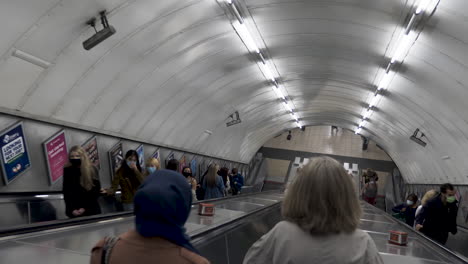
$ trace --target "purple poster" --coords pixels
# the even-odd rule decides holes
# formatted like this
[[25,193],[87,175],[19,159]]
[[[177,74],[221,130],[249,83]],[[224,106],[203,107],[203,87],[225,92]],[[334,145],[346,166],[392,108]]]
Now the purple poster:
[[100,162],[98,150],[97,138],[94,135],[93,137],[83,144],[82,146],[86,152],[92,164],[99,170],[100,170]]
[[51,184],[53,184],[59,180],[63,175],[63,170],[64,166],[68,163],[68,157],[66,141],[65,135],[65,131],[63,130],[58,133],[43,143],[44,148],[45,152],[50,181]]

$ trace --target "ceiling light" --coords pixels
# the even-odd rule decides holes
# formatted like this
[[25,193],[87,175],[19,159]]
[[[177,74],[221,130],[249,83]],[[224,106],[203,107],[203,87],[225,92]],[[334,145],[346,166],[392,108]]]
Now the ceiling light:
[[293,110],[285,100],[283,103],[283,104],[286,109],[290,112],[293,112]]
[[380,97],[381,96],[377,94],[377,95],[374,96],[371,100],[369,104],[369,108],[376,106]]
[[299,121],[297,115],[295,113],[291,112],[292,117],[296,120],[297,123]]
[[229,4],[232,4],[233,3],[232,0],[227,0],[228,5]]
[[302,128],[302,126],[298,120],[296,123],[296,124],[298,128]]
[[35,65],[42,68],[46,69],[46,68],[50,67],[51,63],[39,58],[35,56],[17,49],[11,54],[15,57],[18,58]]
[[236,21],[232,24],[238,34],[249,50],[253,52],[258,53],[260,52],[258,47],[257,46],[250,33],[246,27],[245,24],[242,24],[238,21]]
[[273,88],[274,92],[276,93],[277,97],[281,99],[286,100],[286,99],[284,95],[281,91],[281,89],[274,87]]
[[359,125],[359,127],[365,127],[367,123],[367,121],[366,120],[362,120]]
[[372,110],[368,109],[365,113],[364,112],[363,119],[368,119],[372,113]]
[[274,78],[273,73],[268,65],[269,64],[262,63],[264,62],[259,62],[260,68],[263,73],[267,79],[272,80],[270,81],[275,81],[275,76]]
[[[429,10],[436,8],[434,7],[436,6],[432,7],[433,1],[431,0],[420,0],[418,4],[417,8],[415,12],[417,15],[425,11],[431,11]],[[431,5],[431,6],[429,5],[430,3]]]
[[398,43],[394,53],[391,60],[391,64],[397,61],[402,62],[405,57],[408,53],[411,48],[416,36],[417,35],[412,32],[407,33],[409,34],[404,34],[400,39]]
[[355,130],[355,134],[360,134],[362,130],[363,129],[359,127]]
[[390,72],[386,73],[385,73],[380,82],[378,86],[378,90],[386,89],[390,83],[391,81],[391,77],[392,77]]

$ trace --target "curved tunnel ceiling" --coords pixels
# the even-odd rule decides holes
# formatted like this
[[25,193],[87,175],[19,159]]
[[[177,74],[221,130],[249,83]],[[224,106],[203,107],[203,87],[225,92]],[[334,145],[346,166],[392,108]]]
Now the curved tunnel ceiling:
[[[266,141],[282,131],[296,127],[295,121],[282,105],[272,86],[262,73],[255,53],[250,52],[231,24],[237,21],[227,0],[127,0],[17,0],[0,2],[0,22],[3,26],[0,41],[2,94],[0,104],[2,111],[23,114],[55,122],[63,122],[116,135],[121,135],[246,163]],[[419,2],[410,0],[338,0],[334,1],[234,0],[256,43],[273,69],[287,99],[292,103],[301,125],[336,125],[355,130],[359,123],[401,33]],[[468,31],[467,2],[462,0],[427,0],[438,6],[433,13],[422,15],[413,31],[418,37],[400,63],[390,70],[395,73],[360,133],[371,138],[384,148],[397,164],[409,183],[438,183],[449,181],[458,184],[468,184],[468,163],[464,161],[468,154],[468,88]],[[81,44],[95,32],[85,23],[104,9],[108,11],[109,22],[118,32],[88,52]],[[422,131],[428,144],[425,149],[408,139],[417,127]],[[230,127],[225,125],[233,111],[239,111],[243,123]],[[40,59],[40,63],[32,63],[18,54]]]

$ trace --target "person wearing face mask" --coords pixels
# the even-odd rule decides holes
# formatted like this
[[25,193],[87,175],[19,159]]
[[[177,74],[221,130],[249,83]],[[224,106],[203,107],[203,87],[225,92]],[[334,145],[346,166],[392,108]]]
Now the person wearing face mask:
[[70,149],[69,156],[69,163],[64,167],[63,182],[63,193],[66,209],[65,211],[67,216],[71,218],[100,214],[101,210],[98,202],[98,198],[101,190],[101,185],[99,179],[98,171],[91,163],[84,149],[79,146],[74,146]]
[[187,179],[187,182],[191,189],[192,193],[192,199],[193,201],[197,201],[196,194],[197,182],[195,178],[193,177],[192,172],[190,167],[184,167],[182,172],[183,176]]
[[443,245],[447,242],[449,232],[455,235],[457,232],[457,226],[456,221],[458,208],[457,201],[455,196],[456,192],[453,185],[449,183],[447,183],[440,186],[440,193],[432,199],[427,202],[422,208],[420,213],[416,216],[416,229],[435,241]]
[[138,188],[143,181],[143,176],[141,167],[139,163],[137,151],[133,150],[129,150],[126,154],[122,164],[115,174],[114,178],[112,182],[111,188],[107,191],[108,195],[114,195],[119,185],[120,185],[121,189],[121,199],[124,211],[133,211],[133,199],[136,192]]
[[418,196],[413,193],[409,195],[408,196],[406,202],[393,208],[392,211],[396,213],[399,213],[403,216],[404,220],[408,225],[412,227],[414,225],[415,215],[418,205]]
[[146,166],[145,175],[144,173],[145,178],[151,174],[153,174],[155,171],[160,170],[160,165],[159,161],[155,158],[151,157],[146,162]]

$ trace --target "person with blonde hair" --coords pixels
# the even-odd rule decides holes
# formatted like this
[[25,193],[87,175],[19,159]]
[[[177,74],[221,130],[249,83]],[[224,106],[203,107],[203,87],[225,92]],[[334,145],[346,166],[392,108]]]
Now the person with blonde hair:
[[[423,206],[426,205],[427,201],[431,200],[433,198],[437,195],[437,191],[433,189],[430,190],[426,192],[421,200],[421,204],[417,207],[415,215],[415,218],[419,215],[421,211]],[[414,223],[414,228],[416,227],[416,223]]]
[[146,167],[144,175],[144,177],[146,177],[158,170],[160,170],[160,164],[158,160],[159,159],[153,158],[155,157],[150,157],[146,162]]
[[366,263],[379,264],[384,262],[376,249],[376,245],[368,234],[358,228],[362,211],[352,180],[339,162],[329,157],[318,157],[312,159],[299,173],[290,186],[282,206],[282,215],[285,220],[280,222],[269,232],[258,240],[249,250],[244,259],[243,264],[265,263],[276,264],[291,263],[300,264],[319,263],[324,264],[331,263],[335,264],[346,263]]
[[83,148],[79,146],[73,146],[69,152],[69,163],[64,167],[63,182],[63,193],[66,209],[66,215],[71,218],[100,214],[101,210],[98,202],[98,198],[101,190],[101,186],[97,168],[92,165],[87,154]]
[[218,175],[219,167],[217,164],[212,164],[209,169],[207,174],[203,181],[202,186],[204,190],[205,194],[204,195],[204,199],[211,199],[224,197],[225,190],[224,183],[222,177]]

